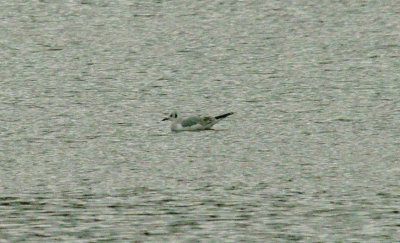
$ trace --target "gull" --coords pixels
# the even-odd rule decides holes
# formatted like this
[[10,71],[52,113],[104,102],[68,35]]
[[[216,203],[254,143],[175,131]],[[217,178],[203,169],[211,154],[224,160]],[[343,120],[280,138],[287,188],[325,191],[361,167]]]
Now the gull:
[[172,121],[171,130],[176,132],[181,131],[191,131],[210,130],[213,125],[214,125],[223,119],[235,113],[231,112],[221,115],[213,117],[208,116],[204,117],[197,116],[191,117],[184,119],[178,116],[178,113],[174,111],[167,117],[162,120],[163,121],[169,120]]

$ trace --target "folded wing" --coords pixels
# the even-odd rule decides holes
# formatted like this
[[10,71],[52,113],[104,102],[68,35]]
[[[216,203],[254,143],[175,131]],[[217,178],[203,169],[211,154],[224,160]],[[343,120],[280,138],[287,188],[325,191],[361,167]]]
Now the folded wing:
[[189,117],[191,118],[184,119],[181,124],[183,128],[184,127],[189,127],[199,124],[201,121],[202,120],[198,117]]
[[203,117],[201,120],[201,125],[206,128],[210,128],[218,121],[215,118],[211,117]]

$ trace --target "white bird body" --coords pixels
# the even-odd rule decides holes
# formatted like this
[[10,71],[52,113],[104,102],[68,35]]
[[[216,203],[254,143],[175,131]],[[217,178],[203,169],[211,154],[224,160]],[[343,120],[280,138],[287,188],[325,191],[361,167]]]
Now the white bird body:
[[221,120],[233,114],[233,112],[227,113],[219,116],[213,117],[198,117],[200,116],[191,117],[184,119],[178,117],[178,113],[176,112],[172,112],[169,116],[169,117],[164,118],[163,121],[168,120],[172,121],[171,130],[176,132],[181,131],[192,131],[209,130],[217,123]]

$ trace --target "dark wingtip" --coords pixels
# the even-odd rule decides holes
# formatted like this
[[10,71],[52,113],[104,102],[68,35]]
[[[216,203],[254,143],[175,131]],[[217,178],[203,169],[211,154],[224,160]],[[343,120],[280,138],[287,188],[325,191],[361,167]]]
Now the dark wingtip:
[[217,119],[222,119],[227,117],[233,114],[234,114],[234,112],[230,112],[228,113],[214,117]]

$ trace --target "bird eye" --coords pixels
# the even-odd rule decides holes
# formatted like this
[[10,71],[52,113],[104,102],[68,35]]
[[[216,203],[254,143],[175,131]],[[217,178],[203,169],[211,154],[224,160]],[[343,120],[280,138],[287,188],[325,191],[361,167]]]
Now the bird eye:
[[175,112],[174,116],[175,114],[175,118],[177,118],[177,114]]

